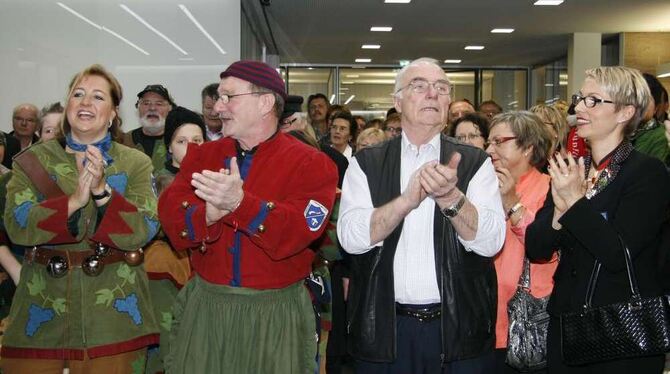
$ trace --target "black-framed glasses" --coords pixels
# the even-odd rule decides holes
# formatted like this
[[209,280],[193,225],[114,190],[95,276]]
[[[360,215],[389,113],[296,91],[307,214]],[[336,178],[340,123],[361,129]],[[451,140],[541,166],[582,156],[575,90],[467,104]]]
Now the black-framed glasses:
[[468,134],[458,135],[454,137],[461,142],[472,141],[482,136],[481,134],[471,133]]
[[591,108],[595,107],[598,103],[607,103],[614,104],[614,102],[609,100],[601,99],[594,96],[581,96],[577,94],[573,94],[575,95],[572,95],[572,103],[575,107],[576,106],[583,100],[585,105],[587,108]]
[[491,138],[486,142],[485,147],[487,147],[490,145],[496,146],[497,147],[504,143],[517,138],[516,136],[511,136],[507,137],[499,137]]
[[237,94],[219,94],[217,100],[221,100],[223,104],[225,104],[229,103],[232,98],[240,96],[250,95],[254,95],[269,94],[269,92],[265,92],[255,91],[257,92],[252,92]]
[[450,94],[450,82],[443,80],[438,80],[434,82],[430,82],[422,78],[416,78],[411,81],[405,86],[400,88],[395,92],[397,93],[401,91],[406,88],[410,88],[413,92],[419,94],[423,94],[427,92],[430,86],[434,88],[438,94],[443,96]]
[[396,134],[401,134],[402,132],[402,127],[395,127],[387,126],[384,130],[384,131]]

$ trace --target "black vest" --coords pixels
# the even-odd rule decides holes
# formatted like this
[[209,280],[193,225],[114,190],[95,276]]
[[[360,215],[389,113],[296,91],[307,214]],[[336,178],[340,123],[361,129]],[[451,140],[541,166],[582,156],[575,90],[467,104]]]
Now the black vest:
[[[455,230],[436,205],[434,216],[434,238],[436,273],[442,301],[442,343],[443,361],[451,361],[476,357],[491,351],[495,343],[495,327],[497,303],[497,285],[493,259],[485,257],[466,251],[459,241]],[[374,248],[364,254],[351,256],[351,278],[347,311],[350,354],[356,358],[376,362],[392,362],[396,356],[395,307],[393,268],[394,255],[403,225],[403,221],[384,241],[383,246]],[[357,152],[356,159],[367,178],[374,207],[382,206],[400,195],[401,136],[379,145]],[[471,179],[488,156],[478,148],[458,143],[452,138],[441,136],[440,162],[445,164],[456,150],[462,156],[458,168],[458,188],[465,193]]]

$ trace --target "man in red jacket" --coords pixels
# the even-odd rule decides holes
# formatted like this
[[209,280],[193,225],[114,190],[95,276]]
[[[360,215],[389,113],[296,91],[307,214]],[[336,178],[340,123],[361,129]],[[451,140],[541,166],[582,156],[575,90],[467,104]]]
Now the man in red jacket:
[[314,254],[307,246],[324,231],[334,201],[337,182],[336,166],[322,153],[278,131],[278,122],[286,97],[284,82],[273,68],[261,62],[239,61],[232,64],[222,73],[215,110],[222,119],[225,139],[196,146],[191,145],[173,184],[160,196],[159,213],[165,231],[176,250],[191,250],[195,276],[178,295],[171,334],[172,348],[166,360],[166,371],[173,373],[217,372],[234,373],[314,373],[317,346],[314,311],[303,280],[309,275]]

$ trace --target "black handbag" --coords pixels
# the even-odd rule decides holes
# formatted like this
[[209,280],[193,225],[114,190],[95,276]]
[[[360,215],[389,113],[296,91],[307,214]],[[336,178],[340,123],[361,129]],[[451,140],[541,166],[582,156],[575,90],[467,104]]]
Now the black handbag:
[[546,310],[549,297],[537,298],[530,293],[530,261],[524,256],[524,265],[515,294],[509,301],[507,310],[509,323],[508,334],[508,343],[506,357],[506,363],[517,370],[523,372],[539,370],[546,367],[546,347],[549,316]]
[[580,365],[611,360],[661,354],[670,351],[670,303],[667,295],[645,298],[640,295],[629,251],[621,239],[631,294],[631,298],[627,301],[601,306],[592,306],[592,300],[601,266],[596,260],[589,282],[583,311],[561,315],[561,344],[563,361],[569,365]]

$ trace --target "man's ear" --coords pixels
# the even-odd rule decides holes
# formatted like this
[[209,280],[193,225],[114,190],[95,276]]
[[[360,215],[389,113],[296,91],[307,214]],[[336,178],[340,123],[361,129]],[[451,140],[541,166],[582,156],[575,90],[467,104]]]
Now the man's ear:
[[259,105],[259,109],[262,114],[265,115],[269,113],[273,110],[276,100],[274,94],[269,93],[271,94],[266,94],[260,95]]

